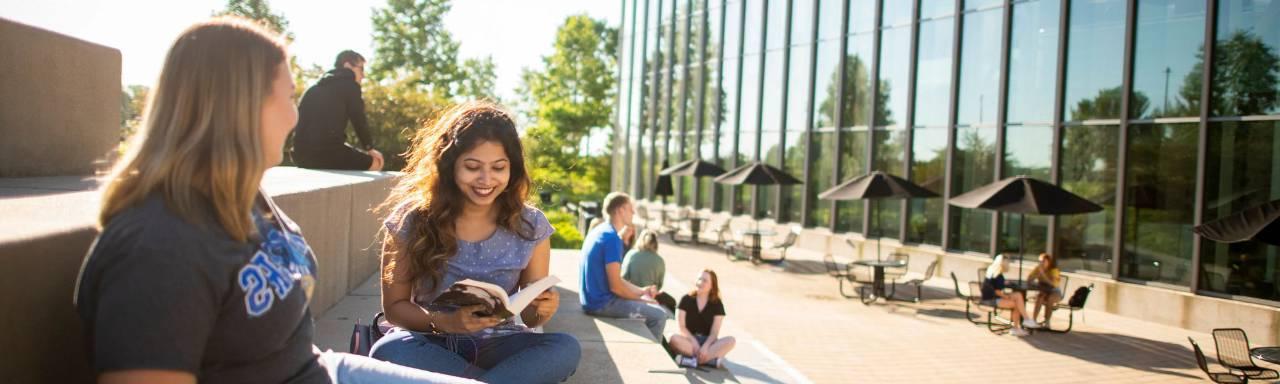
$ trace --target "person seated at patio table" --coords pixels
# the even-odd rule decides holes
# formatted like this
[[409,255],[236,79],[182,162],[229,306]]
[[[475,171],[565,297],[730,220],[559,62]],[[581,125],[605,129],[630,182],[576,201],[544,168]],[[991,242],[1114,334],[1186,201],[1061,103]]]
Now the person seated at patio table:
[[605,197],[604,204],[605,222],[588,233],[583,243],[580,268],[580,303],[585,313],[592,316],[619,318],[642,318],[655,340],[661,340],[668,315],[667,311],[652,299],[659,293],[654,285],[639,287],[622,278],[621,269],[624,253],[624,240],[629,228],[633,227],[632,220],[634,213],[633,202],[629,195],[619,192],[612,192]]
[[1009,309],[1013,312],[1011,320],[1013,327],[1012,334],[1016,336],[1026,336],[1030,334],[1023,328],[1039,328],[1039,325],[1025,315],[1025,295],[1021,292],[1005,293],[1005,278],[1003,274],[1008,268],[1008,260],[1001,254],[995,257],[991,265],[987,268],[984,280],[981,285],[981,300],[982,304],[1002,309]]
[[680,299],[678,316],[679,332],[670,337],[669,344],[677,352],[676,361],[679,366],[692,368],[700,364],[720,368],[724,366],[724,356],[736,345],[736,339],[730,336],[721,337],[720,332],[725,314],[724,306],[719,296],[718,279],[714,271],[705,268],[695,283],[695,289]]
[[665,274],[665,263],[662,257],[657,254],[659,243],[657,233],[650,230],[644,230],[639,236],[639,242],[637,247],[627,253],[622,264],[623,279],[637,286],[643,287],[648,286],[654,286],[660,292],[653,298],[671,313],[676,311],[676,300],[670,295],[661,291]]
[[1047,327],[1054,311],[1054,306],[1063,299],[1063,293],[1059,285],[1061,281],[1060,271],[1056,263],[1056,257],[1042,252],[1039,256],[1039,264],[1029,273],[1028,282],[1037,287],[1039,294],[1037,295],[1032,317],[1033,320],[1037,319],[1042,309],[1046,312],[1043,320],[1040,324]]

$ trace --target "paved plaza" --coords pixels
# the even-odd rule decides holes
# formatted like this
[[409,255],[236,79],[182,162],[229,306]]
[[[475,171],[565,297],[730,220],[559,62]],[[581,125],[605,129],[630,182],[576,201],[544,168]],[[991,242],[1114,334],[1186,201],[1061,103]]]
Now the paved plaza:
[[[1195,365],[1186,337],[1195,337],[1213,361],[1213,340],[1208,334],[1154,324],[1088,310],[1076,314],[1075,330],[1067,334],[1040,332],[1028,337],[994,334],[963,319],[964,303],[954,296],[950,278],[935,277],[927,283],[922,303],[879,301],[869,306],[838,294],[836,282],[826,274],[821,260],[804,259],[805,254],[792,254],[782,266],[728,260],[721,251],[711,246],[675,245],[664,241],[659,251],[667,262],[667,290],[678,298],[704,267],[718,272],[727,315],[724,333],[740,338],[737,349],[729,355],[728,371],[683,371],[650,351],[661,347],[625,333],[626,323],[616,329],[600,321],[584,343],[584,351],[599,349],[604,355],[586,356],[572,382],[613,381],[640,382],[845,383],[913,382],[920,383],[987,383],[1001,381],[1019,383],[1154,383],[1205,382],[1204,376]],[[351,317],[376,309],[377,291],[372,280],[319,319],[320,342],[335,349],[345,348]],[[564,298],[560,316],[567,322],[581,316],[576,302],[578,250],[554,250],[551,271],[566,280],[560,284]],[[629,332],[643,333],[642,325],[631,324]],[[554,331],[573,332],[581,327],[574,325]],[[674,321],[668,323],[668,335],[674,331]]]

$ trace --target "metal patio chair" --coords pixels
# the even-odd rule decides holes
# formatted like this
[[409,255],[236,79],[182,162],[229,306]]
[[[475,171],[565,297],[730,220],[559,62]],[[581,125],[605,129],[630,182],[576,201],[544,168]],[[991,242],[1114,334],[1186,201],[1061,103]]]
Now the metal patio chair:
[[1280,374],[1275,370],[1258,366],[1254,362],[1251,357],[1249,344],[1245,331],[1239,328],[1219,328],[1212,331],[1217,353],[1218,361],[1232,373],[1239,372],[1251,379],[1272,380],[1280,378]]
[[1238,375],[1230,372],[1215,372],[1211,371],[1208,365],[1207,359],[1198,344],[1192,338],[1188,337],[1189,342],[1191,343],[1196,361],[1199,367],[1208,377],[1212,381],[1216,383],[1248,383],[1248,377],[1242,374]]

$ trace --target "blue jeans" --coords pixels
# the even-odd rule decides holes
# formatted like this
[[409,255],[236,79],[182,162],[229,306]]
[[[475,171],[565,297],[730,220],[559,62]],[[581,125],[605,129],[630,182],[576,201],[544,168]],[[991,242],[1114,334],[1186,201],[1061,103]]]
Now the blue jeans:
[[319,364],[324,367],[333,383],[342,384],[386,383],[395,384],[426,383],[477,383],[473,381],[439,373],[424,371],[377,360],[364,356],[329,351],[319,353]]
[[663,337],[663,330],[668,317],[668,312],[659,305],[636,300],[629,300],[615,297],[599,309],[585,311],[586,314],[593,316],[619,318],[643,319],[656,340],[661,341]]
[[466,335],[447,335],[427,334],[397,329],[374,343],[371,350],[371,357],[410,367],[456,376],[474,378],[487,383],[556,383],[564,381],[576,371],[581,353],[581,347],[576,338],[567,334],[557,333],[521,333],[485,338],[479,338]]

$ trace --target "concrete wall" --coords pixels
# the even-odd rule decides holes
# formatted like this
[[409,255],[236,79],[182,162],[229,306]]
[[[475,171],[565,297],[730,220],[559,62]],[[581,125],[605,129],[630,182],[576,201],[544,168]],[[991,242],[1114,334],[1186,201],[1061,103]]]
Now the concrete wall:
[[71,175],[89,175],[98,167],[94,162],[104,158],[118,144],[121,107],[121,53],[117,50],[0,18],[0,61],[4,62],[0,75],[0,139],[0,177]]
[[[81,324],[72,302],[76,278],[87,250],[97,233],[94,223],[99,204],[93,183],[77,177],[0,179],[0,212],[5,212],[5,220],[0,222],[0,328],[6,335],[0,338],[0,377],[2,382],[87,382],[93,380]],[[278,167],[267,173],[263,186],[286,214],[299,224],[318,260],[318,283],[311,301],[312,315],[321,314],[349,291],[375,272],[380,245],[374,237],[381,219],[367,208],[384,200],[396,178],[394,173],[318,171]]]
[[[1247,332],[1252,345],[1280,345],[1280,308],[1193,294],[1178,290],[1121,281],[1089,274],[1065,272],[1069,284],[1065,293],[1068,297],[1078,287],[1094,284],[1095,288],[1086,304],[1086,308],[1137,319],[1207,333],[1216,328],[1242,328]],[[977,279],[977,270],[990,264],[991,257],[984,254],[949,252],[938,247],[925,245],[905,245],[894,239],[884,239],[880,246],[880,253],[883,257],[897,252],[911,254],[909,269],[922,274],[930,262],[936,260],[940,262],[933,278],[949,280],[952,272],[956,274],[963,290],[967,290],[967,283]],[[807,228],[802,232],[798,245],[817,253],[831,253],[839,262],[876,257],[876,240],[863,238],[860,234],[834,233],[825,228]],[[760,220],[760,228],[773,228],[778,233],[784,233],[791,224],[778,224],[770,220]],[[746,228],[753,220],[746,217],[736,217],[733,228]],[[704,211],[699,214],[711,217],[713,222],[724,220],[728,215]],[[1024,262],[1023,268],[1024,274],[1035,266],[1035,262]],[[654,212],[658,205],[652,202],[641,202]],[[844,239],[852,239],[855,246],[848,245]],[[1010,276],[1017,273],[1015,262]]]

